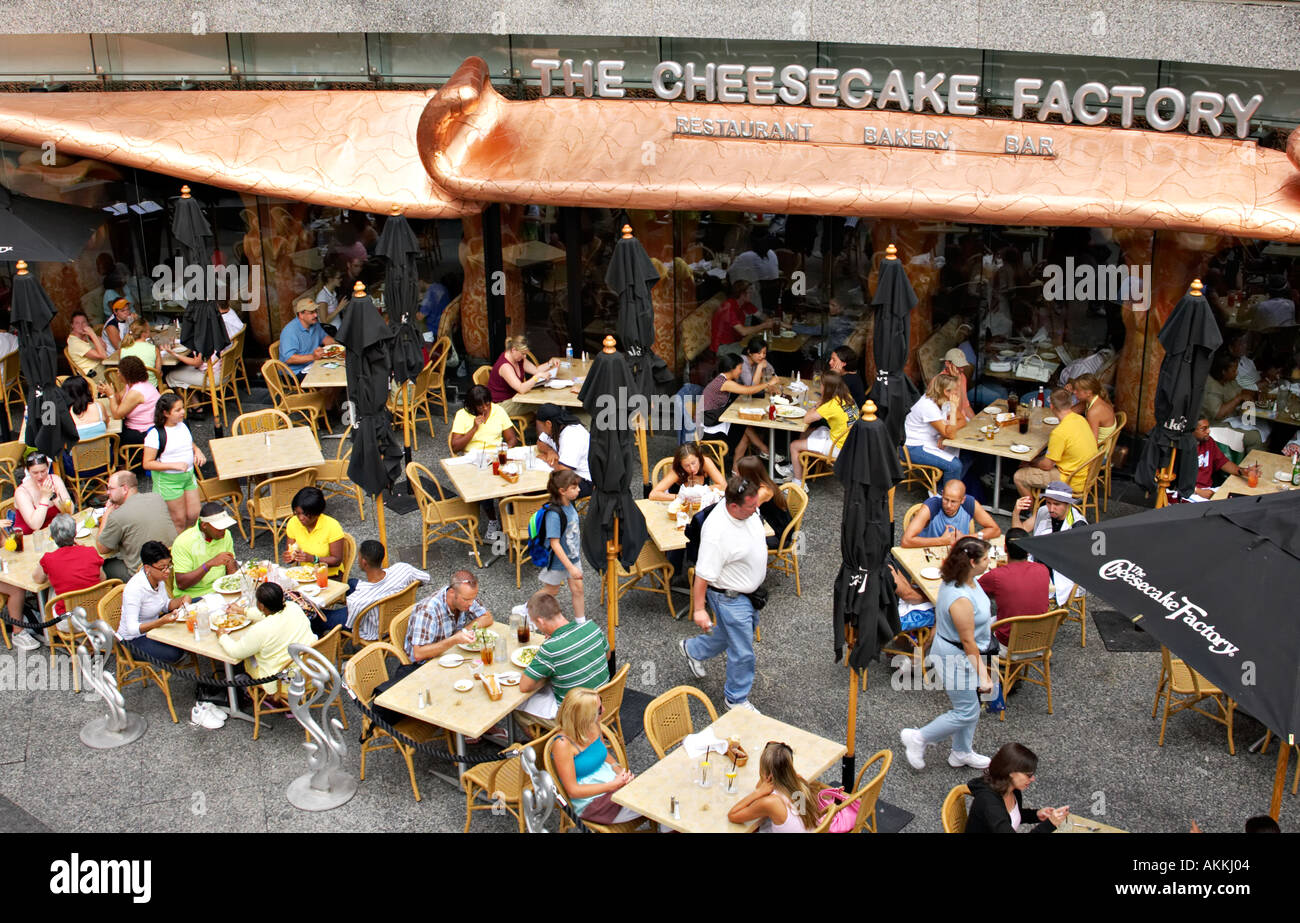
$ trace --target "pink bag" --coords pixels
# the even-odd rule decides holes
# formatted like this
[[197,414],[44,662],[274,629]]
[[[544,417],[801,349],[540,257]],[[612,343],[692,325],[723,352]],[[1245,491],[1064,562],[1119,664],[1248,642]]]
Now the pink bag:
[[[856,822],[860,805],[857,801],[838,812],[832,820],[829,829],[830,833],[844,833],[851,832]],[[841,788],[825,788],[819,792],[817,798],[818,806],[823,815],[841,803],[849,800],[849,795]]]

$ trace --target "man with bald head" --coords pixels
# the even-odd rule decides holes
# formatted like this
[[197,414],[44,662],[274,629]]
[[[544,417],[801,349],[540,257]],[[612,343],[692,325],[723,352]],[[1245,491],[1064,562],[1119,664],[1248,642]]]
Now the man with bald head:
[[901,542],[903,548],[916,548],[950,546],[963,536],[973,534],[989,542],[1001,534],[1000,528],[986,509],[977,501],[967,495],[965,486],[960,480],[952,479],[945,484],[940,496],[931,497],[921,504],[906,526]]

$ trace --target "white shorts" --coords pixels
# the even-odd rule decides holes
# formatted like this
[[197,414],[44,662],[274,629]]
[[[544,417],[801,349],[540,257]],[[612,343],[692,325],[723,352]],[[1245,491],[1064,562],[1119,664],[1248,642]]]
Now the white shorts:
[[813,431],[807,439],[807,446],[809,451],[835,458],[839,455],[839,449],[834,447],[829,428],[820,426],[817,430]]
[[517,708],[520,711],[539,718],[550,720],[554,719],[558,713],[559,705],[556,700],[549,682],[536,692]]

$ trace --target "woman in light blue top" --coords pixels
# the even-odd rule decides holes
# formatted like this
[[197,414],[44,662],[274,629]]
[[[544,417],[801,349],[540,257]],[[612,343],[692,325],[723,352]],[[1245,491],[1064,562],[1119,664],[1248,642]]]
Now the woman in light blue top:
[[995,687],[983,656],[992,649],[990,601],[976,579],[988,569],[989,543],[969,535],[955,542],[941,567],[942,584],[937,597],[935,635],[929,656],[935,661],[952,705],[951,709],[921,729],[905,728],[900,733],[909,763],[916,769],[924,768],[924,750],[927,745],[952,737],[949,765],[985,769],[991,760],[973,751],[973,737],[979,716],[981,695],[990,695]]

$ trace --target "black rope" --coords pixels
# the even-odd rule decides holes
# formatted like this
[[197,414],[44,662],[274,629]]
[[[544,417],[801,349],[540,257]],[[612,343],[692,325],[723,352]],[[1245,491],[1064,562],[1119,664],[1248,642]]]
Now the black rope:
[[500,754],[483,757],[460,756],[441,749],[435,748],[432,744],[416,741],[399,731],[360,699],[352,689],[344,681],[342,688],[366,718],[372,722],[373,728],[361,735],[360,741],[364,742],[372,733],[376,726],[404,746],[443,762],[471,765],[500,761],[504,758]]
[[43,631],[48,628],[55,626],[69,617],[69,615],[57,616],[49,621],[36,623],[24,621],[14,621],[7,614],[7,609],[3,609],[0,613],[0,620],[15,629],[26,629],[34,631]]
[[180,668],[175,664],[160,660],[142,652],[130,641],[118,639],[118,643],[128,647],[133,657],[138,660],[146,662],[167,672],[170,676],[190,680],[201,686],[224,688],[241,688],[261,685],[278,681],[289,681],[294,675],[293,671],[282,671],[274,675],[262,677],[253,677],[246,675],[237,675],[233,680],[229,680],[210,675],[201,675],[193,670]]

